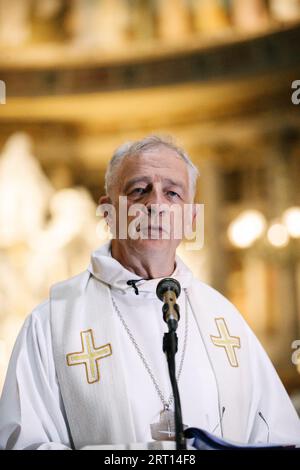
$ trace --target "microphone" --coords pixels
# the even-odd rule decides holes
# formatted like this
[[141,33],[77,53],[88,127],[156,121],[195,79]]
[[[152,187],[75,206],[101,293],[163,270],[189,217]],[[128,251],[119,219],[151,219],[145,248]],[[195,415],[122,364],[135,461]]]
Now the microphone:
[[164,303],[162,310],[163,310],[163,317],[164,321],[168,324],[169,331],[176,331],[178,324],[180,318],[179,307],[176,301],[179,296],[181,292],[181,288],[180,283],[176,280],[172,278],[163,278],[158,284],[156,290],[156,294],[159,299]]

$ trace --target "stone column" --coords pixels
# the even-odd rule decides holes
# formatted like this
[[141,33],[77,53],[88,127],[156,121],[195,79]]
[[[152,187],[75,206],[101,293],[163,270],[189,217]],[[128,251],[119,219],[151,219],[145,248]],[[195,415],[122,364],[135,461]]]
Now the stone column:
[[225,231],[226,229],[222,222],[224,202],[223,193],[223,182],[219,171],[217,162],[210,159],[208,159],[202,162],[200,170],[201,174],[200,178],[201,200],[204,204],[205,234],[205,247],[208,252],[208,263],[211,282],[214,288],[224,293],[226,288],[226,279],[228,272],[227,256],[222,241],[226,235]]
[[181,39],[189,34],[191,30],[191,18],[187,2],[184,0],[157,0],[157,31],[160,38],[173,41],[180,42]]

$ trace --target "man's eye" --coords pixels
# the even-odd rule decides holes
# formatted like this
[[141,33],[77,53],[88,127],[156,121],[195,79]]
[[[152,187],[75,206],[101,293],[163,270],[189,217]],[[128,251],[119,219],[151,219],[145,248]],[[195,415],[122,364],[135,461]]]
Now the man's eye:
[[179,194],[174,191],[168,191],[168,195],[170,195],[172,197],[180,197]]
[[136,195],[144,194],[145,190],[145,188],[136,188],[132,190],[131,193],[132,194],[138,194]]

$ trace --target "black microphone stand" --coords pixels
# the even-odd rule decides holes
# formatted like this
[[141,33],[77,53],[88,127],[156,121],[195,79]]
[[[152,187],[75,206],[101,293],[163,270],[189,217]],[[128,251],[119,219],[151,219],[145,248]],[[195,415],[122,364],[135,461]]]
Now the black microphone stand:
[[176,450],[185,450],[186,448],[182,417],[180,398],[176,376],[175,358],[178,348],[178,339],[176,331],[180,317],[179,308],[178,304],[176,302],[177,297],[179,297],[181,290],[179,282],[172,278],[164,278],[157,285],[156,293],[159,299],[163,302],[163,320],[167,323],[169,331],[163,335],[163,351],[166,355],[168,364],[169,373],[174,399],[175,430],[176,440]]
[[176,450],[184,450],[186,449],[182,418],[181,405],[179,392],[176,378],[175,355],[178,349],[178,339],[175,328],[171,324],[172,320],[168,321],[169,332],[165,333],[163,339],[163,350],[166,355],[167,359],[170,378],[174,399],[175,417],[176,446]]

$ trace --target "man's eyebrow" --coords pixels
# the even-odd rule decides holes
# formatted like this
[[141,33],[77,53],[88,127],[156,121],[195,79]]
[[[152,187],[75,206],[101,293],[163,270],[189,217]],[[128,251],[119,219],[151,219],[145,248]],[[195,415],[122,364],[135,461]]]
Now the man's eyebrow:
[[[152,181],[151,177],[147,176],[137,176],[139,177],[132,178],[127,182],[124,188],[124,193],[126,193],[129,188],[135,184],[138,183],[142,182],[149,183]],[[163,182],[180,188],[180,189],[185,190],[185,185],[180,182],[181,181],[176,181],[170,178],[165,178],[164,177]]]
[[164,182],[166,182],[171,185],[174,186],[176,186],[182,189],[183,191],[185,188],[184,184],[181,183],[181,182],[173,180],[169,178],[164,178]]
[[124,192],[126,192],[130,187],[136,183],[143,182],[147,183],[151,182],[151,178],[146,176],[141,176],[130,179],[128,182],[127,182],[124,188]]

